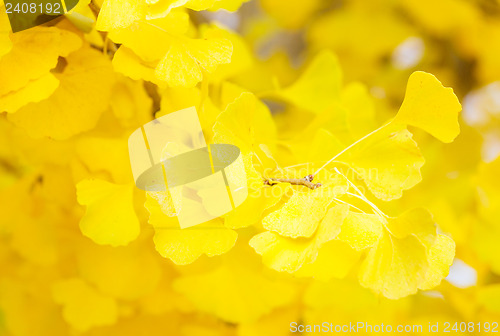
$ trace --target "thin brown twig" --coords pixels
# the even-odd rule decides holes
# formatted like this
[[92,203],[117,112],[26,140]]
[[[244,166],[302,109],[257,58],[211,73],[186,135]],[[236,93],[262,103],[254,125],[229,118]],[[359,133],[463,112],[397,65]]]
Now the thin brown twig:
[[155,114],[161,109],[161,97],[157,86],[154,84],[150,82],[146,81],[144,81],[143,86],[146,92],[151,99],[152,101],[152,115],[153,119],[155,118]]
[[320,183],[312,183],[312,181],[314,177],[313,175],[309,175],[301,179],[295,178],[269,178],[265,180],[264,179],[264,184],[267,185],[273,185],[280,182],[283,183],[289,183],[293,185],[301,185],[309,188],[314,190],[322,186],[322,184]]
[[94,0],[91,0],[89,4],[89,6],[91,10],[96,18],[98,17],[100,11],[100,7],[96,4]]

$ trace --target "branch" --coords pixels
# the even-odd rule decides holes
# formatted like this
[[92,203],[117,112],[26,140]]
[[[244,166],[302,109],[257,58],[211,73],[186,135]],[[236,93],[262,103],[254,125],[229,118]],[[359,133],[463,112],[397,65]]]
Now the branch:
[[270,185],[271,186],[279,182],[284,183],[289,183],[293,185],[301,185],[309,188],[314,190],[315,189],[320,187],[323,185],[320,183],[312,183],[312,181],[314,177],[313,175],[309,175],[305,177],[300,179],[294,178],[271,178],[264,180],[264,184],[266,185]]

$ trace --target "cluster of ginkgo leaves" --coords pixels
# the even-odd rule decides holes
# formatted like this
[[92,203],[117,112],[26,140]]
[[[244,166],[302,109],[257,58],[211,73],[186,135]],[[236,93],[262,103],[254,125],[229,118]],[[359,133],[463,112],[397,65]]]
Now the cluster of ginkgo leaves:
[[[288,335],[290,322],[319,323],[326,321],[340,324],[363,320],[377,323],[426,325],[431,321],[495,322],[500,315],[499,249],[500,159],[485,163],[481,158],[481,130],[458,124],[461,105],[452,88],[445,87],[432,73],[463,94],[470,90],[469,77],[484,85],[493,79],[485,69],[500,69],[495,47],[483,53],[482,43],[500,37],[500,22],[494,14],[480,21],[482,6],[448,0],[439,8],[454,19],[444,20],[423,15],[435,1],[348,1],[339,4],[335,1],[149,0],[81,0],[73,10],[53,22],[13,34],[2,1],[0,15],[0,326],[0,335],[20,335],[201,335]],[[134,187],[126,142],[131,133],[153,119],[190,106],[196,107],[206,142],[231,144],[240,148],[248,186],[248,198],[233,211],[198,226],[180,229],[172,196],[169,192],[146,192]],[[471,265],[477,276],[476,286],[461,290],[445,279],[456,257]],[[419,54],[417,37],[427,48],[420,60],[401,61],[401,49]],[[480,66],[461,81],[456,69],[466,70],[471,58]],[[454,54],[436,45],[444,39],[453,46]],[[453,28],[470,44],[452,39]],[[238,29],[225,27],[237,20]],[[486,131],[496,130],[492,121]],[[447,64],[447,57],[460,60]]]

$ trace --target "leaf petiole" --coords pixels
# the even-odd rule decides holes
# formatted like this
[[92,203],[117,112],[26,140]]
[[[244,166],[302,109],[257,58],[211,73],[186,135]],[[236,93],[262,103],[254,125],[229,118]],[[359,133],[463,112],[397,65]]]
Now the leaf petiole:
[[375,130],[364,136],[345,148],[340,152],[333,157],[328,161],[313,174],[313,176],[315,176],[323,169],[333,162],[340,156],[350,149],[370,136],[376,133],[390,124],[392,122],[388,122]]

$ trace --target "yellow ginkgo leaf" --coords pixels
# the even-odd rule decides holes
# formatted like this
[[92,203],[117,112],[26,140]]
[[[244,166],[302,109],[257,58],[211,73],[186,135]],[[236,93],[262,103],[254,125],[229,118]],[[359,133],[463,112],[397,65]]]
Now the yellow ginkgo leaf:
[[276,233],[267,231],[252,237],[249,243],[258,254],[262,255],[263,263],[269,267],[278,271],[285,271],[291,273],[295,272],[301,268],[304,264],[312,263],[316,258],[320,247],[325,243],[335,238],[340,231],[341,225],[348,213],[348,206],[343,205],[339,205],[331,208],[324,217],[313,236],[309,238],[295,238],[283,237]]
[[[81,41],[79,37],[71,32],[53,27],[36,27],[29,30],[13,34],[10,38],[11,46],[4,56],[0,58],[0,76],[2,80],[0,84],[0,112],[14,113],[21,107],[31,102],[37,102],[50,96],[58,86],[57,76],[52,75],[49,71],[57,65],[59,57],[64,57],[81,46]],[[8,33],[4,35],[9,37]]]
[[437,235],[434,223],[428,212],[423,209],[415,209],[406,212],[397,218],[391,218],[387,220],[383,234],[376,244],[369,251],[366,258],[361,265],[358,276],[361,284],[388,298],[397,299],[414,293],[419,289],[427,290],[436,287],[447,274],[454,257],[455,244],[451,238],[443,235]]
[[276,308],[291,303],[295,294],[295,288],[289,283],[272,278],[240,263],[239,265],[223,265],[206,273],[180,277],[173,284],[174,289],[189,298],[200,311],[212,314],[225,321],[233,323],[252,322]]
[[246,70],[251,66],[254,60],[250,50],[245,40],[235,32],[231,31],[228,29],[213,24],[201,26],[200,29],[201,37],[208,39],[212,39],[216,38],[229,40],[233,46],[231,59],[230,63],[219,65],[211,78],[213,80],[221,80],[233,77],[244,72]]
[[186,36],[186,31],[189,27],[189,15],[182,10],[176,10],[171,12],[165,17],[152,20],[135,22],[125,29],[115,30],[110,33],[110,37],[114,42],[122,45],[118,50],[113,61],[116,70],[134,79],[141,78],[154,83],[161,87],[182,87],[191,88],[203,79],[204,74],[213,73],[219,65],[230,63],[233,48],[230,39],[226,39],[222,34],[208,34],[199,38],[191,38]]
[[109,325],[116,323],[118,316],[118,306],[114,299],[102,295],[82,280],[77,278],[73,278],[57,282],[53,285],[52,292],[53,297],[56,302],[64,306],[62,313],[65,320],[74,328],[79,332],[83,332],[93,327]]
[[360,284],[365,287],[369,288],[391,299],[398,299],[416,293],[419,285],[424,282],[429,265],[425,249],[423,245],[413,236],[409,236],[403,239],[394,238],[389,232],[385,231],[375,246],[371,248],[360,267],[358,275]]
[[10,92],[18,90],[27,85],[30,81],[41,77],[49,72],[49,70],[55,68],[59,57],[64,57],[81,46],[81,40],[77,35],[71,32],[53,27],[34,27],[34,28],[11,35],[12,45],[12,50],[0,59],[0,76],[2,80],[0,84],[0,96]]
[[105,0],[103,3],[98,16],[96,24],[96,30],[107,31],[115,29],[126,28],[136,21],[145,17],[146,4],[144,0]]
[[96,30],[107,31],[116,31],[127,28],[139,21],[147,19],[148,21],[167,17],[176,9],[186,8],[198,11],[210,9],[215,10],[223,8],[229,10],[236,10],[241,4],[243,0],[226,0],[222,1],[218,0],[104,0],[100,10],[96,25]]
[[93,128],[108,105],[112,86],[114,80],[111,65],[106,56],[96,50],[86,47],[73,53],[66,58],[60,60],[61,72],[53,73],[60,82],[59,86],[49,98],[39,102],[26,105],[17,112],[9,115],[9,120],[18,126],[25,129],[31,137],[37,138],[48,136],[59,140],[66,139],[74,135]]
[[217,117],[217,121],[213,127],[214,137],[214,142],[219,143],[226,143],[235,145],[245,154],[260,151],[259,144],[268,144],[272,147],[276,137],[276,130],[272,116],[268,108],[260,100],[250,93],[242,93],[233,103],[229,104],[225,110]]
[[269,214],[263,219],[262,224],[265,229],[275,232],[282,236],[294,238],[301,237],[311,237],[315,232],[320,222],[327,212],[329,204],[332,202],[334,196],[328,197],[324,194],[322,189],[318,188],[309,192],[295,192],[285,204],[283,207]]
[[[418,289],[430,289],[438,285],[447,274],[454,257],[455,245],[453,241],[446,236],[437,234],[435,224],[427,209],[417,208],[406,212],[396,218],[384,218],[377,215],[351,214],[345,220],[338,238],[347,241],[354,249],[370,248],[359,269],[358,276],[360,284],[390,299],[398,299],[416,293]],[[349,230],[344,232],[344,226]]]
[[112,63],[115,71],[116,71],[135,80],[143,79],[143,80],[152,82],[156,84],[160,84],[157,80],[154,74],[154,66],[157,64],[153,62],[147,63],[149,62],[144,61],[138,56],[130,49],[125,46],[121,46],[114,55]]
[[317,55],[298,80],[290,86],[277,92],[277,96],[282,98],[291,103],[303,109],[318,113],[322,111],[339,100],[341,81],[341,73],[340,66],[336,57],[328,50]]
[[217,218],[205,223],[197,225],[191,228],[181,229],[176,218],[167,216],[162,210],[159,203],[152,197],[148,195],[145,206],[149,213],[149,222],[155,229],[155,233],[154,240],[156,249],[163,257],[171,259],[175,264],[184,265],[192,263],[202,255],[213,256],[225,253],[233,247],[237,238],[237,232],[224,227],[222,220]]
[[447,143],[452,142],[459,133],[460,129],[458,121],[458,115],[461,110],[461,106],[452,88],[445,88],[438,79],[431,74],[419,71],[414,73],[409,77],[405,98],[398,113],[392,122],[405,124],[418,127],[424,130],[440,140]]
[[383,220],[379,215],[350,212],[344,220],[338,239],[339,239],[347,243],[352,248],[357,251],[361,251],[376,244],[383,234]]
[[79,203],[86,206],[86,211],[80,222],[80,228],[83,234],[93,240],[95,243],[103,245],[120,246],[126,245],[138,237],[140,230],[140,226],[139,221],[134,210],[133,199],[133,185],[118,185],[102,180],[94,180],[89,179],[81,181],[77,185],[77,198]]
[[394,125],[388,125],[365,139],[354,146],[342,156],[342,160],[350,164],[358,175],[362,178],[370,190],[377,198],[387,201],[401,197],[403,191],[411,188],[421,181],[421,176],[420,169],[423,165],[425,161],[416,143],[412,138],[412,134],[403,127]]
[[231,62],[232,48],[231,41],[224,39],[195,40],[187,40],[183,42],[172,43],[166,55],[157,65],[155,71],[155,76],[159,79],[166,82],[170,86],[175,87],[179,86],[186,87],[191,87],[195,85],[203,79],[203,71],[211,73],[216,69],[219,64],[225,64]]
[[203,79],[202,69],[200,67],[200,63],[188,53],[185,47],[175,44],[171,46],[164,59],[159,62],[155,70],[155,76],[166,82],[170,86],[175,87],[179,86],[186,87],[192,87],[194,86]]
[[170,13],[165,17],[152,20],[136,22],[124,29],[114,30],[109,33],[109,37],[112,41],[128,48],[145,62],[158,61],[164,57],[170,46],[175,41],[171,36],[181,36],[185,34],[189,26],[189,17],[188,12],[177,10]]
[[[391,219],[387,224],[388,229],[396,238],[402,239],[410,235],[414,235],[428,250],[435,245],[436,235],[436,226],[431,214],[427,209],[421,208],[416,208],[405,212],[396,218]],[[445,243],[444,240],[441,244]],[[436,245],[434,248],[438,248]],[[433,252],[437,254],[437,251]]]
[[147,21],[151,20],[168,17],[172,12],[173,9],[179,8],[187,4],[191,0],[146,0],[148,5],[146,17]]
[[159,228],[155,230],[154,242],[156,249],[163,257],[171,260],[178,265],[186,265],[192,263],[204,254],[210,257],[223,254],[230,250],[235,244],[237,237],[236,232],[223,227],[222,221],[211,221],[210,226],[204,229],[201,227],[181,229],[177,228],[173,229]]
[[24,87],[18,90],[7,93],[0,98],[0,111],[11,113],[15,112],[22,107],[30,102],[38,102],[49,97],[54,92],[60,83],[53,74],[47,73],[47,74],[31,81]]
[[449,274],[449,268],[453,262],[455,254],[455,242],[450,237],[440,234],[435,237],[434,243],[427,252],[429,264],[429,268],[426,274],[424,282],[419,285],[419,289],[425,290],[434,288],[440,284],[442,280]]

